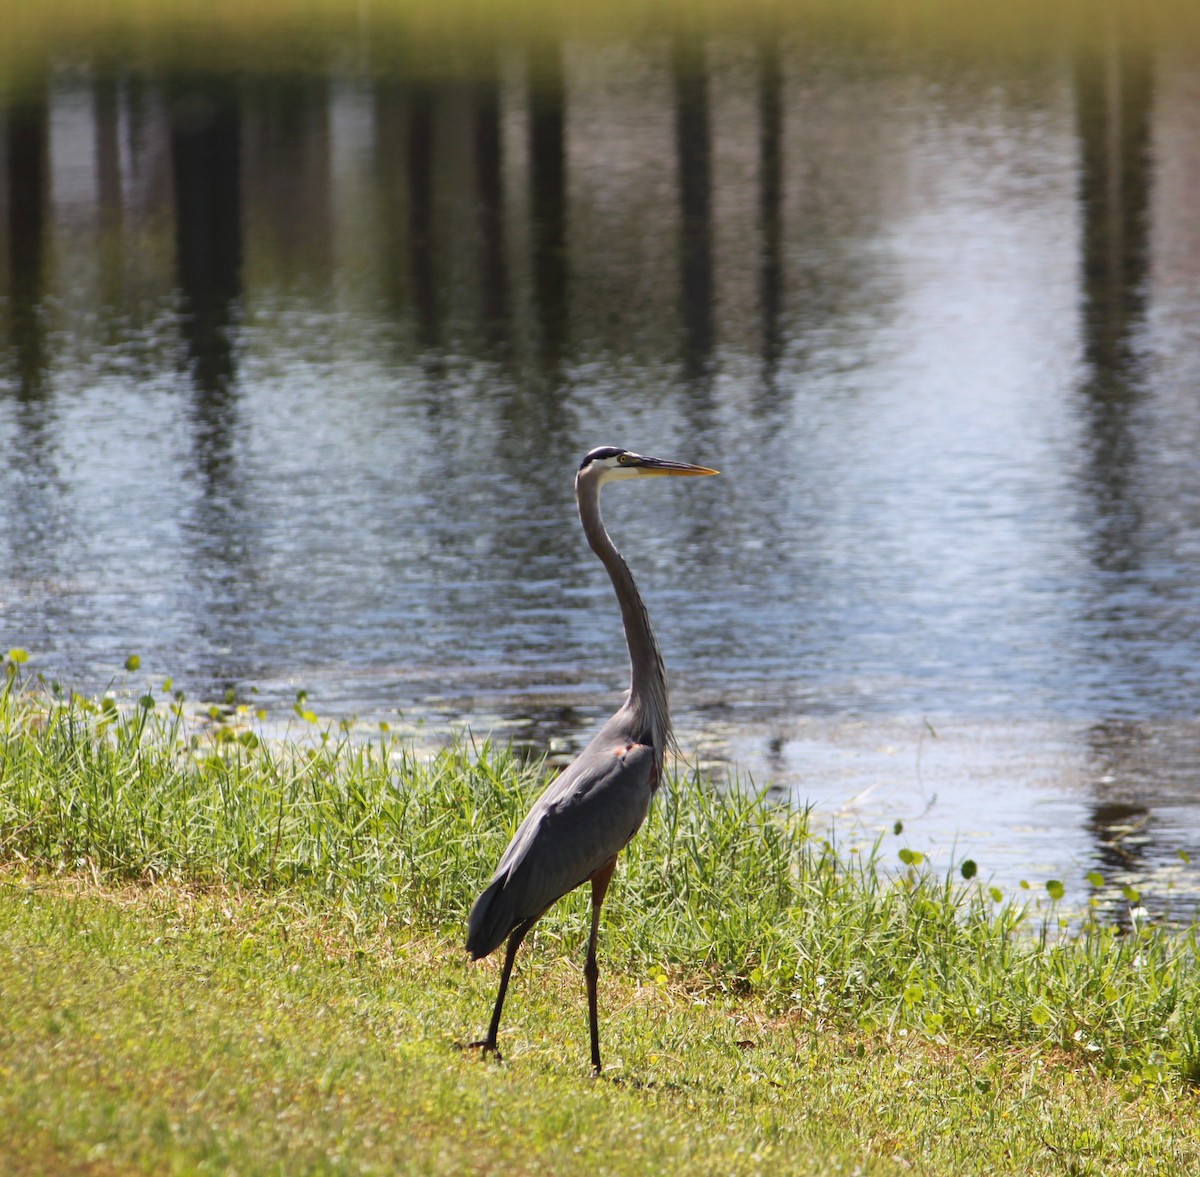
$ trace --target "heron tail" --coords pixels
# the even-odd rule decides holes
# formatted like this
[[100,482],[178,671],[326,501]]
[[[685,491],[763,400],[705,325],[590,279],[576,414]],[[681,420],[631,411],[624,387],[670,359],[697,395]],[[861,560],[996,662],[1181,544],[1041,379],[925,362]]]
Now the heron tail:
[[469,914],[466,948],[474,961],[488,955],[504,942],[515,923],[515,914],[511,897],[505,893],[506,874],[494,880],[475,902]]

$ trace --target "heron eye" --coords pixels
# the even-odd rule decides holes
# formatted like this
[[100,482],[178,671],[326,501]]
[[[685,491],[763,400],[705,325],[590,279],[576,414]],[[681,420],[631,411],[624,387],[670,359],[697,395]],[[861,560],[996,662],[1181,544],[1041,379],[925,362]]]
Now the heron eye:
[[635,456],[627,452],[623,452],[618,455],[617,460],[620,465],[628,465],[633,464],[635,460]]

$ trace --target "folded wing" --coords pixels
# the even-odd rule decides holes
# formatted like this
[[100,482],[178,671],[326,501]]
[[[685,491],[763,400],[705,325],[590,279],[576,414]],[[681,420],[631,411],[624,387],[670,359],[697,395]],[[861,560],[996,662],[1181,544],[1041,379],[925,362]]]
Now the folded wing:
[[616,856],[638,830],[648,811],[655,771],[655,751],[647,745],[614,743],[602,733],[544,793],[526,816],[505,853],[490,884],[472,907],[468,923],[467,950],[477,960],[497,948],[517,924],[541,915],[555,901],[584,882]]

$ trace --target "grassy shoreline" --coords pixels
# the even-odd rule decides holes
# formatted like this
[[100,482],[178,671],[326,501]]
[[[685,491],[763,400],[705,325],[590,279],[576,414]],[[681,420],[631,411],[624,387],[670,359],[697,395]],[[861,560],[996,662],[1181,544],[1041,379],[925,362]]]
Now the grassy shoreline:
[[1190,1130],[1200,1069],[1200,993],[1195,934],[1143,926],[1124,933],[1087,915],[1065,929],[1053,903],[1037,910],[994,898],[978,881],[928,876],[916,854],[892,871],[870,847],[842,853],[811,833],[804,812],[675,777],[620,865],[603,926],[601,1004],[610,1069],[605,1083],[587,1084],[582,965],[587,905],[576,895],[545,918],[516,973],[502,1034],[505,1064],[484,1064],[454,1046],[483,1029],[494,991],[496,962],[469,967],[460,945],[464,915],[543,775],[500,749],[458,747],[424,760],[389,742],[267,746],[233,723],[201,735],[160,703],[123,711],[96,701],[61,702],[10,688],[0,702],[0,1089],[0,1118],[15,1125],[11,1172],[227,1171],[260,1172],[645,1171],[903,1172],[1189,1172],[1200,1158]]

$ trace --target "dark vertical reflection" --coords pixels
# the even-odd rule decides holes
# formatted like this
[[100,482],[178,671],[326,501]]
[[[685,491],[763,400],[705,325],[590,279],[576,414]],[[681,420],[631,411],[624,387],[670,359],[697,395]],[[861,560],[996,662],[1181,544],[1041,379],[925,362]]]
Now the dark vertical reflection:
[[[1154,739],[1141,725],[1133,722],[1106,721],[1092,725],[1087,734],[1090,772],[1097,784],[1093,786],[1096,796],[1089,808],[1087,828],[1095,843],[1095,865],[1110,887],[1145,869],[1153,833],[1153,810],[1140,798],[1146,782],[1142,764]],[[1120,903],[1114,912],[1117,923],[1129,924],[1128,906]]]
[[435,259],[433,184],[435,93],[429,84],[416,84],[410,90],[406,163],[409,189],[409,222],[412,289],[417,328],[417,342],[424,349],[436,347],[439,337]]
[[713,297],[711,140],[707,71],[703,43],[693,37],[681,37],[674,42],[673,65],[676,111],[676,140],[681,226],[681,284],[684,374],[691,381],[708,373],[715,337]]
[[1128,801],[1113,800],[1094,803],[1089,810],[1088,827],[1097,845],[1098,868],[1107,878],[1110,874],[1119,876],[1136,872],[1144,863],[1145,844],[1152,834],[1148,827],[1153,813],[1146,805]]
[[[570,432],[570,407],[561,387],[561,364],[569,322],[567,243],[566,91],[561,44],[532,45],[528,63],[528,115],[527,148],[531,298],[530,322],[518,324],[509,321],[508,263],[505,256],[500,93],[490,77],[477,108],[477,172],[482,204],[485,309],[502,317],[493,321],[492,341],[513,343],[512,330],[517,326],[521,338],[534,340],[535,360],[530,371],[498,381],[497,396],[507,442],[522,456],[514,467],[530,485],[530,501],[557,502],[556,472],[542,460],[545,454],[573,449],[564,441]],[[546,530],[516,527],[495,549],[496,567],[532,567],[545,552]]]
[[74,461],[64,463],[54,460],[66,447],[50,398],[49,367],[51,360],[44,303],[53,295],[53,277],[46,272],[53,222],[50,204],[49,87],[43,80],[0,110],[0,137],[5,157],[0,161],[5,189],[0,201],[6,208],[0,248],[8,257],[7,291],[0,281],[0,307],[7,293],[7,318],[16,396],[15,429],[3,459],[19,477],[6,479],[0,498],[0,628],[9,640],[45,652],[77,649],[79,597],[54,590],[53,585],[81,575],[67,484]]
[[219,659],[208,671],[227,688],[247,673],[242,642],[236,639],[238,616],[245,604],[244,586],[253,576],[246,571],[245,511],[239,491],[233,446],[237,430],[235,336],[243,279],[243,97],[237,85],[228,79],[211,78],[177,82],[170,92],[170,148],[182,321],[195,395],[193,419],[201,492],[195,531],[196,631]]
[[485,337],[492,347],[506,344],[508,337],[507,269],[504,247],[504,203],[500,81],[493,61],[485,76],[477,83],[474,107],[474,149],[481,243],[481,287]]
[[1089,438],[1088,488],[1095,501],[1093,557],[1102,571],[1121,572],[1137,566],[1141,513],[1130,486],[1137,459],[1132,415],[1141,391],[1135,336],[1144,316],[1148,267],[1148,212],[1151,182],[1150,127],[1153,93],[1151,65],[1143,50],[1114,44],[1108,52],[1081,56],[1075,68],[1080,146],[1080,201],[1083,218],[1082,247],[1084,356],[1088,370],[1082,390]]
[[761,248],[759,263],[759,281],[762,324],[762,352],[764,368],[764,386],[772,390],[782,349],[781,315],[783,280],[782,253],[782,149],[783,115],[782,72],[778,40],[768,40],[761,43],[759,91],[760,200]]
[[568,318],[566,248],[566,198],[565,93],[561,47],[556,47],[538,58],[530,80],[529,117],[534,295],[541,329],[543,354],[554,371],[562,354]]
[[220,80],[177,86],[172,94],[170,140],[179,282],[182,297],[183,329],[197,397],[197,422],[203,470],[211,483],[219,483],[227,466],[233,428],[231,394],[235,376],[233,345],[236,305],[242,293],[241,148],[241,103],[233,86]]
[[[1150,140],[1153,93],[1151,66],[1143,51],[1114,43],[1107,52],[1078,58],[1075,77],[1080,145],[1084,356],[1087,370],[1082,390],[1088,446],[1085,480],[1092,519],[1091,559],[1106,577],[1100,616],[1100,641],[1119,641],[1120,611],[1106,587],[1111,576],[1123,576],[1140,569],[1143,519],[1135,483],[1138,458],[1135,413],[1143,389],[1135,339],[1146,310],[1149,245],[1149,206],[1152,175]],[[1138,864],[1130,858],[1137,843],[1127,833],[1149,821],[1149,809],[1133,796],[1113,796],[1109,764],[1125,765],[1132,756],[1131,728],[1105,723],[1091,732],[1092,754],[1102,770],[1096,774],[1088,822],[1102,869],[1128,871]]]
[[7,186],[7,229],[10,276],[10,323],[20,398],[30,401],[38,399],[44,390],[46,357],[41,305],[49,191],[49,130],[48,101],[44,89],[17,99],[8,109],[5,120],[5,171]]

